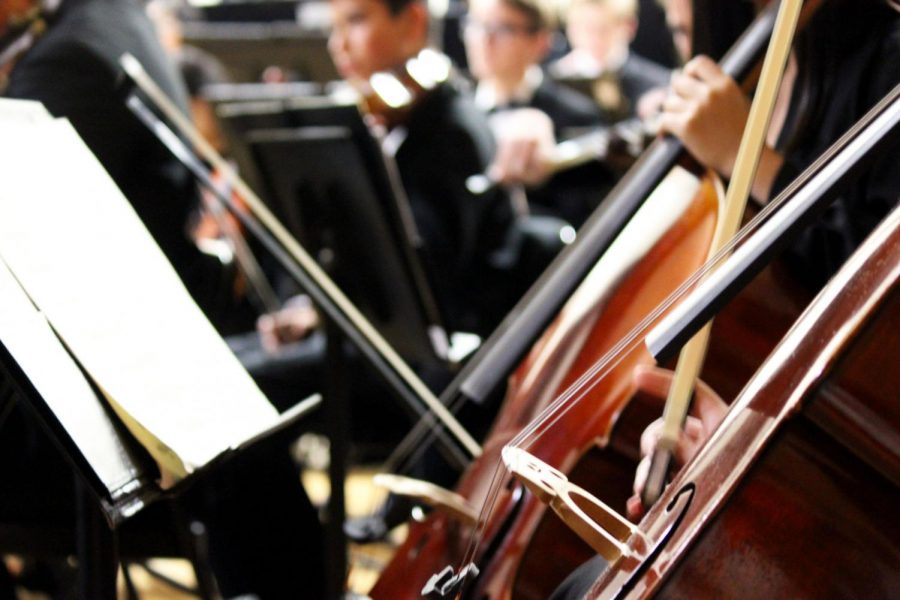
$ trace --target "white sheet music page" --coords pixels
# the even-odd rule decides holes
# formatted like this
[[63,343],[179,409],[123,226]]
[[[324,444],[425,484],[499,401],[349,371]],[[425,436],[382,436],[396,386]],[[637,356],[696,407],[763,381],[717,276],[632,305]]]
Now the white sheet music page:
[[[135,475],[116,460],[123,451],[110,421],[104,419],[102,413],[104,409],[90,385],[57,338],[44,318],[35,307],[0,257],[0,339],[42,398],[52,410],[96,472],[98,476],[112,491],[126,484]],[[103,429],[78,427],[78,423],[90,423]],[[91,410],[95,414],[85,414]]]
[[178,476],[183,474],[165,462],[167,447],[179,456],[187,473],[277,421],[277,414],[198,308],[133,209],[66,120],[14,125],[0,122],[0,163],[8,166],[0,183],[0,253],[24,288],[120,414],[123,410],[147,431],[134,431],[138,437],[148,432],[162,443],[162,458],[151,452]]

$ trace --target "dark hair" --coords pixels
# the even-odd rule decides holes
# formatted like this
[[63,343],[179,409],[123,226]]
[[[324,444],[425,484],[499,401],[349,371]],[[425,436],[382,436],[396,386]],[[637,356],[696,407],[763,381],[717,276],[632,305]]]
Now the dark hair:
[[753,3],[748,1],[693,0],[692,5],[693,18],[691,48],[693,55],[703,54],[711,57],[716,61],[720,60],[752,22],[755,16],[755,11]]
[[389,11],[393,16],[398,14],[414,3],[418,2],[422,2],[424,0],[381,0],[386,4]]
[[529,26],[533,31],[548,30],[555,28],[558,22],[557,14],[554,5],[547,0],[504,0],[505,4],[513,8],[526,16],[529,21]]
[[799,94],[795,121],[792,128],[782,139],[786,140],[785,151],[789,153],[794,149],[808,145],[817,132],[815,124],[820,123],[830,100],[841,84],[839,66],[842,58],[852,55],[855,50],[875,39],[881,39],[888,35],[891,27],[897,28],[898,13],[882,0],[826,0],[804,28],[797,36],[794,45],[798,66],[798,78],[794,85],[794,94]]

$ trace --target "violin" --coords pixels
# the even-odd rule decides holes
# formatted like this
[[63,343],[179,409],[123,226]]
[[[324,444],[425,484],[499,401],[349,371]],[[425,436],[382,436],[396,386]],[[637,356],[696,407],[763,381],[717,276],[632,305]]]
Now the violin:
[[452,63],[447,56],[431,48],[426,48],[394,70],[376,72],[362,85],[359,100],[361,108],[374,122],[385,127],[389,130],[405,121],[411,110],[441,84],[449,80],[453,73]]
[[47,26],[47,19],[53,14],[60,4],[60,0],[9,0],[0,4],[0,72],[4,72],[10,69],[16,58],[26,51],[43,32]]

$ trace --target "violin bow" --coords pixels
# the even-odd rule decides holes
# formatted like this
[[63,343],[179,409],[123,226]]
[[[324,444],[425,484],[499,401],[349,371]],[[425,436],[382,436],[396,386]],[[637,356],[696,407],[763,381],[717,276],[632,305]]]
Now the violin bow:
[[[738,230],[756,173],[779,87],[789,54],[802,7],[802,0],[783,0],[780,5],[772,37],[763,63],[761,75],[740,144],[731,181],[726,193],[725,212],[717,227],[710,251],[712,256],[731,239]],[[641,500],[645,508],[652,506],[662,493],[675,449],[691,404],[695,386],[706,354],[711,326],[711,320],[682,348],[663,412],[663,429],[655,450],[651,456],[651,463]]]
[[[417,402],[425,405],[425,411],[430,411],[473,458],[481,455],[481,447],[412,370],[375,328],[272,213],[225,159],[204,139],[190,122],[149,76],[138,61],[131,54],[125,54],[119,59],[122,68],[140,90],[150,98],[174,126],[196,149],[200,156],[225,176],[245,202],[251,213],[258,221],[254,224],[263,226],[275,239],[281,248],[300,269],[311,286],[307,290],[321,308],[377,367],[393,383],[399,384],[398,392],[418,410]],[[243,215],[238,211],[236,215],[240,219]]]
[[267,312],[275,312],[280,308],[281,304],[273,288],[240,230],[234,223],[227,218],[227,209],[220,197],[225,192],[217,187],[215,181],[209,181],[211,195],[206,197],[205,206],[220,229],[224,238],[228,244],[240,269],[260,303],[261,307]]

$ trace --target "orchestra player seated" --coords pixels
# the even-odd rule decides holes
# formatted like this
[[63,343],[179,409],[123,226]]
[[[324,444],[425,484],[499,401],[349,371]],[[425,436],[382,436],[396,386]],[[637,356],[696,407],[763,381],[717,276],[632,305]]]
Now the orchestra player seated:
[[[549,52],[556,24],[556,13],[553,6],[545,0],[473,0],[463,24],[463,35],[470,72],[477,82],[474,95],[475,104],[489,115],[500,153],[516,152],[515,145],[541,133],[542,143],[552,147],[556,142],[595,128],[604,122],[596,104],[580,93],[558,85],[546,75],[540,65]],[[548,182],[523,180],[529,185],[526,196],[531,211],[559,216],[577,228],[581,225],[612,184],[612,174],[605,171],[597,162],[587,167],[558,174]],[[520,172],[527,174],[532,169],[523,167]]]
[[637,31],[638,9],[636,0],[572,0],[566,12],[566,34],[572,50],[549,66],[549,73],[561,83],[572,85],[588,82],[592,96],[609,122],[636,116],[640,98],[651,89],[667,86],[669,70],[629,50],[629,46]]
[[[751,194],[756,207],[767,204],[900,81],[900,8],[882,0],[865,0],[863,7],[851,0],[837,0],[820,7],[805,28],[797,34],[781,86]],[[796,282],[815,293],[897,203],[900,175],[894,164],[895,151],[883,154],[854,185],[845,190],[779,257]],[[707,56],[696,56],[673,76],[668,96],[662,104],[662,129],[678,137],[698,160],[730,178],[751,103],[738,85]],[[676,448],[675,461],[682,464],[692,457],[724,417],[724,403],[701,381],[693,407],[698,420],[689,419]],[[690,0],[666,0],[667,20],[675,33],[676,49],[689,54],[693,13]],[[599,557],[579,567],[552,597],[557,600],[582,597],[606,565]],[[628,502],[628,515],[637,519],[642,513],[639,498],[647,473],[649,453],[654,449],[661,429],[658,421],[647,428],[641,438],[642,461],[635,478],[635,495]],[[671,374],[651,374],[635,373],[647,390],[667,391]]]

